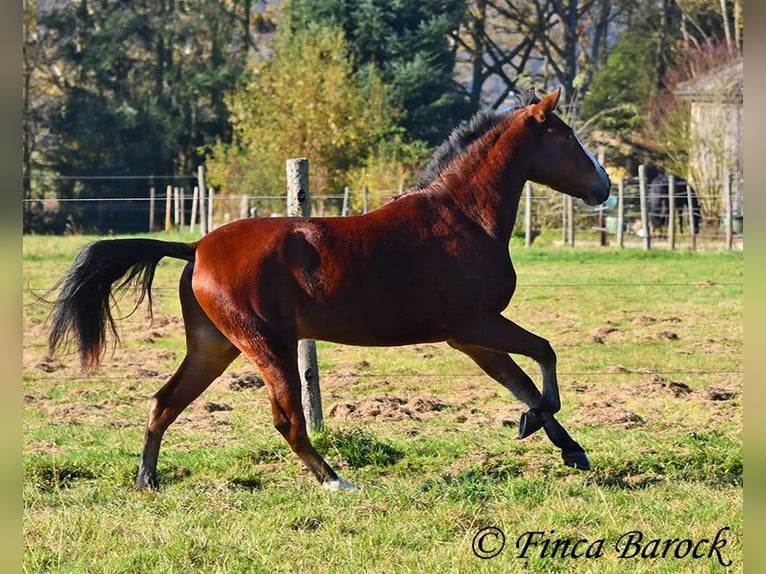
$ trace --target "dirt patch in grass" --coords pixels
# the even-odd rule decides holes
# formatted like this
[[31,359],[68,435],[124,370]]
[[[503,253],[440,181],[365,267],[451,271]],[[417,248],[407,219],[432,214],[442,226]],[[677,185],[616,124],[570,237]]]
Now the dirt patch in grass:
[[437,413],[455,407],[431,396],[419,396],[407,398],[391,395],[381,395],[352,401],[335,404],[328,411],[329,416],[336,419],[357,421],[372,420],[400,421],[405,420],[425,420]]
[[637,414],[623,407],[607,401],[596,401],[596,402],[586,405],[579,411],[576,421],[585,424],[601,426],[607,426],[628,429],[642,426],[646,423],[643,418]]

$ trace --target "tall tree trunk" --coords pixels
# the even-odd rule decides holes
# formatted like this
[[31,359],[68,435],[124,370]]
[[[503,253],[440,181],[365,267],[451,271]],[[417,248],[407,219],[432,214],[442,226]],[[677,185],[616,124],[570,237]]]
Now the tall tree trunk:
[[478,0],[476,3],[475,14],[471,19],[471,26],[470,33],[472,40],[474,50],[472,56],[472,83],[470,95],[470,105],[473,110],[478,110],[481,103],[481,97],[482,87],[485,79],[484,72],[485,65],[484,60],[485,49],[484,49],[487,0]]
[[733,50],[732,37],[730,29],[730,24],[728,14],[727,5],[727,0],[720,0],[720,6],[723,26],[726,44],[729,51],[732,52]]

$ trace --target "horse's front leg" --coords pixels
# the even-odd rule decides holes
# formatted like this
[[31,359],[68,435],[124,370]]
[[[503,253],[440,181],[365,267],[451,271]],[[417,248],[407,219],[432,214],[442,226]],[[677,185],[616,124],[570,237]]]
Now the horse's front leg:
[[[581,446],[574,441],[553,416],[561,407],[556,370],[556,356],[548,341],[526,330],[501,316],[496,316],[477,323],[448,341],[451,346],[467,354],[490,376],[505,386],[520,400],[530,407],[522,416],[519,426],[519,437],[524,438],[543,428],[552,442],[561,449],[565,464],[582,469],[590,469],[590,464]],[[542,395],[525,372],[509,357],[508,353],[525,355],[535,360],[540,366],[543,379]]]
[[[520,354],[531,358],[537,362],[541,370],[542,378],[542,395],[538,404],[527,403],[532,408],[551,415],[557,413],[561,407],[556,368],[556,354],[547,340],[526,330],[503,316],[499,315],[482,318],[474,322],[469,328],[455,334],[449,343],[463,351],[462,347],[479,347],[507,354]],[[530,381],[523,386],[534,385]]]

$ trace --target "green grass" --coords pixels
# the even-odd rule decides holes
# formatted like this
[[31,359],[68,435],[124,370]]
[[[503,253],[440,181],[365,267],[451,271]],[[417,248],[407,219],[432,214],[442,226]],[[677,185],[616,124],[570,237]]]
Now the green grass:
[[[442,344],[378,350],[318,343],[326,431],[313,437],[317,447],[342,476],[363,488],[356,494],[321,490],[273,428],[265,389],[233,386],[233,375],[258,374],[241,358],[168,430],[159,462],[160,491],[149,494],[132,487],[150,397],[172,373],[185,353],[176,286],[183,263],[167,260],[158,268],[154,325],[139,312],[122,323],[123,343],[96,376],[79,374],[73,355],[52,362],[45,357],[47,306],[36,300],[62,275],[80,247],[94,238],[76,237],[24,237],[24,567],[26,572],[87,573],[288,572],[738,572],[742,570],[743,455],[742,442],[743,252],[579,248],[511,247],[520,283],[507,315],[550,341],[557,351],[563,407],[558,418],[589,453],[594,469],[586,474],[562,466],[559,454],[542,433],[516,440],[519,405],[464,357]],[[640,530],[646,543],[652,539],[712,539],[725,526],[724,566],[714,557],[620,558],[615,545],[621,534]],[[520,559],[516,541],[535,530],[541,539],[604,541],[603,556],[589,559],[544,555],[539,546]],[[482,561],[471,552],[474,536],[485,526],[501,527],[507,539],[501,554]],[[539,368],[520,358],[532,377],[539,380]],[[206,401],[222,408],[204,408]]]

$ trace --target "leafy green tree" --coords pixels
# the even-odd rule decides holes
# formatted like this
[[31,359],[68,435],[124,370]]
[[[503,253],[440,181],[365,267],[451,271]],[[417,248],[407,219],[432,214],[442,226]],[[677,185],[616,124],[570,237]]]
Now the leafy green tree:
[[426,2],[413,2],[402,0],[292,0],[286,14],[287,24],[294,30],[303,30],[318,22],[339,27],[345,33],[347,54],[355,69],[362,71],[369,65],[380,71],[380,76],[388,89],[388,105],[404,111],[398,122],[410,138],[422,140],[432,145],[438,144],[458,122],[475,110],[454,78],[456,45],[450,37],[459,27],[465,16],[465,0],[437,0]]
[[642,109],[656,91],[655,72],[657,64],[656,53],[652,48],[655,39],[643,28],[637,27],[627,31],[609,54],[605,65],[595,76],[581,108],[582,116],[594,126],[623,135],[642,126]]
[[393,133],[393,121],[396,115],[386,102],[386,90],[374,68],[367,68],[363,83],[355,73],[348,59],[343,33],[336,29],[316,26],[293,34],[285,27],[278,32],[272,57],[258,64],[252,72],[252,79],[245,88],[234,93],[230,100],[234,138],[231,144],[220,142],[211,148],[212,156],[207,163],[211,181],[224,192],[239,194],[249,193],[283,195],[285,160],[292,157],[305,157],[309,159],[312,193],[342,190],[348,171],[364,163],[375,144]]
[[[73,3],[49,3],[35,12],[30,4],[30,18],[25,45],[28,86],[28,117],[36,120],[24,140],[27,172],[44,170],[56,176],[54,184],[57,197],[100,197],[145,195],[147,183],[131,176],[192,174],[202,158],[197,148],[218,138],[230,138],[230,126],[224,96],[237,84],[244,68],[250,32],[245,24],[251,0],[190,0],[181,4],[171,1],[99,2],[83,0]],[[46,146],[39,146],[40,134],[31,133],[35,126],[46,126]],[[126,227],[124,214],[106,225],[117,229]],[[98,178],[120,176],[121,180]]]

